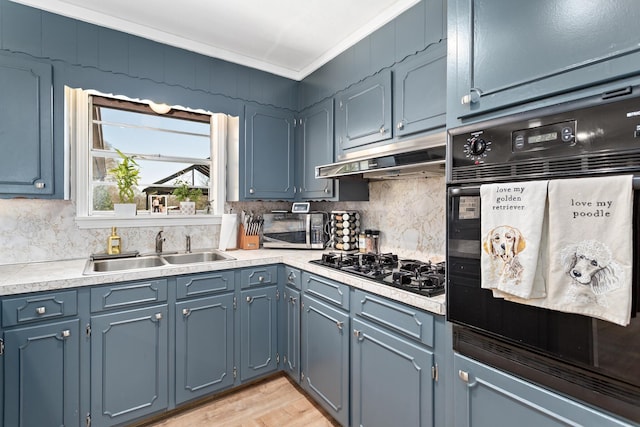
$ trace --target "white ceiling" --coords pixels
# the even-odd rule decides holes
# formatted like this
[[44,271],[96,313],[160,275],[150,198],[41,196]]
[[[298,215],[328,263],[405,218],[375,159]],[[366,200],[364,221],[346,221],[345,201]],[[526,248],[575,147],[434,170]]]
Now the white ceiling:
[[244,65],[299,81],[366,36],[382,26],[418,2],[418,0],[108,0],[11,0],[13,1],[65,16],[136,35],[159,42]]

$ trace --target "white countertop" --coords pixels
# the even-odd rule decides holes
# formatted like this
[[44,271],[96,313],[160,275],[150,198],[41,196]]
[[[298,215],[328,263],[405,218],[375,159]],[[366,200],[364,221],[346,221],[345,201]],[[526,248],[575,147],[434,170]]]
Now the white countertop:
[[0,265],[0,296],[104,284],[157,277],[163,277],[218,270],[233,269],[269,264],[282,263],[326,277],[418,308],[440,315],[445,314],[445,294],[429,298],[332,269],[311,263],[308,261],[321,258],[321,252],[316,251],[267,249],[257,250],[237,250],[225,252],[236,260],[221,261],[184,265],[172,265],[134,271],[101,273],[88,275],[83,274],[87,259],[81,259],[34,263]]

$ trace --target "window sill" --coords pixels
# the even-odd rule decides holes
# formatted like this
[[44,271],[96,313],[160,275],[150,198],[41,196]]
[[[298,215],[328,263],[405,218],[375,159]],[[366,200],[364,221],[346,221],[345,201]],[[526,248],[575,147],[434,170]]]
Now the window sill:
[[199,215],[143,215],[132,217],[99,216],[87,217],[75,217],[76,226],[81,229],[108,228],[113,226],[122,227],[146,227],[169,226],[206,225],[217,225],[221,223],[221,215],[214,215],[201,214]]

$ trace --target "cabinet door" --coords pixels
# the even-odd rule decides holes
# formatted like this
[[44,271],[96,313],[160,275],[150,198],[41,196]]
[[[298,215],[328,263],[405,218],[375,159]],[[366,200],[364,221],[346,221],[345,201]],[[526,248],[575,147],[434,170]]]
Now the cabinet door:
[[5,333],[4,378],[4,425],[19,427],[61,426],[80,426],[79,393],[80,372],[79,355],[79,319],[62,322],[11,330]]
[[437,45],[432,46],[420,54],[406,60],[399,64],[394,71],[394,119],[396,124],[395,133],[396,137],[424,131],[429,131],[446,127],[446,40]]
[[637,4],[634,0],[582,3],[547,0],[520,3],[507,0],[456,0],[449,3],[449,43],[456,48],[449,59],[450,93],[448,104],[448,125],[452,126],[460,122],[456,120],[503,107],[530,101],[638,73],[640,33],[635,28],[639,16]]
[[244,197],[250,199],[277,199],[282,200],[293,199],[295,195],[294,190],[294,119],[293,114],[286,111],[268,107],[248,105],[245,109],[245,174]]
[[454,371],[456,375],[453,384],[455,427],[480,427],[516,425],[520,427],[559,426],[575,425],[604,427],[613,426],[626,426],[630,424],[615,419],[603,413],[545,389],[458,354],[454,354]]
[[300,199],[329,198],[333,196],[333,179],[315,179],[315,167],[321,165],[332,163],[334,156],[334,143],[333,138],[334,132],[333,119],[334,115],[333,104],[333,99],[328,99],[323,102],[305,111],[301,115],[300,140],[297,145],[300,161],[296,162],[302,169],[299,174],[300,180]]
[[391,73],[388,69],[356,85],[338,96],[336,100],[336,150],[338,159],[365,148],[372,143],[388,140],[392,137],[391,120],[392,109],[391,104]]
[[191,399],[232,386],[234,382],[233,371],[233,348],[234,342],[233,335],[234,331],[233,318],[233,294],[227,294],[176,303],[176,403],[180,404]]
[[168,340],[167,305],[150,307],[94,316],[91,320],[91,418],[93,427],[108,426],[121,423],[165,409],[168,403]]
[[2,151],[0,158],[0,194],[51,195],[54,191],[54,184],[53,180],[54,170],[52,126],[52,70],[51,65],[22,58],[0,55],[0,111],[0,144]]
[[286,286],[283,299],[284,309],[283,313],[285,326],[283,333],[284,334],[283,357],[284,369],[287,374],[298,383],[300,382],[300,291]]
[[434,425],[433,382],[431,375],[433,363],[433,353],[398,336],[387,333],[380,328],[353,318],[352,355],[351,360],[352,380],[351,384],[353,425],[370,427],[379,426],[407,426],[426,427]]
[[241,292],[240,305],[240,341],[241,363],[240,376],[242,382],[277,370],[277,329],[278,325],[277,310],[277,300],[278,290],[276,285],[266,287],[247,290]]
[[346,313],[333,308],[307,295],[303,295],[301,344],[302,368],[301,378],[303,388],[338,421],[344,426],[349,425],[349,318]]

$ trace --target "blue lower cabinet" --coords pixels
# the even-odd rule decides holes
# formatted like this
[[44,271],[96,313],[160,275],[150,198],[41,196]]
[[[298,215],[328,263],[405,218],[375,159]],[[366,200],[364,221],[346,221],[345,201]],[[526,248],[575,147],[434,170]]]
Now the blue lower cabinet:
[[177,303],[175,315],[176,323],[176,357],[176,403],[180,404],[192,399],[230,387],[234,384],[233,368],[234,322],[233,293],[203,298]]
[[429,427],[434,425],[434,406],[432,370],[434,359],[432,352],[401,337],[387,332],[381,328],[358,319],[352,319],[351,393],[352,425],[369,427],[402,426]]
[[277,299],[279,295],[277,285],[261,287],[240,292],[240,300],[238,304],[240,308],[240,357],[241,361],[240,370],[240,378],[242,382],[276,371],[278,367],[278,318],[277,314],[278,308]]
[[168,308],[167,304],[100,315],[94,315],[91,319],[91,427],[109,426],[123,423],[161,411],[168,407]]
[[68,427],[80,425],[79,394],[80,373],[79,352],[80,335],[78,319],[55,323],[49,323],[45,325],[30,326],[5,332],[4,377],[4,426],[21,427],[62,426]]
[[302,349],[301,378],[302,386],[311,396],[318,403],[327,410],[329,414],[344,426],[349,426],[349,316],[347,312],[332,307],[306,294],[302,298],[302,328],[301,337]]
[[281,330],[283,336],[281,337],[284,342],[282,349],[282,358],[284,366],[284,372],[299,384],[300,380],[300,291],[287,286],[285,288],[282,302],[283,306],[283,327]]
[[454,372],[456,377],[453,382],[454,412],[455,427],[479,427],[512,426],[524,427],[583,426],[587,427],[630,426],[601,412],[484,364],[458,354],[454,354]]

